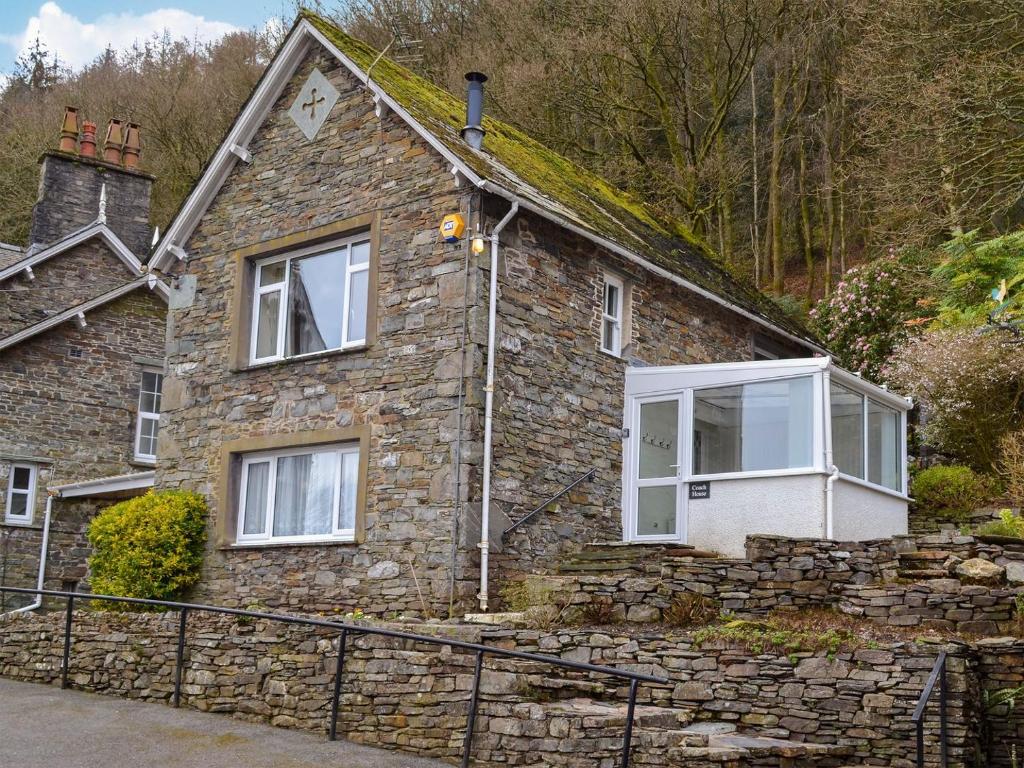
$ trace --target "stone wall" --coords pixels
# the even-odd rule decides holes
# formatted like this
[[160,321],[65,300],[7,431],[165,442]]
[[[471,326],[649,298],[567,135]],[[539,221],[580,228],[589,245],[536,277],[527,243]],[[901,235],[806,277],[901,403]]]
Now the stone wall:
[[[621,495],[625,370],[628,365],[667,365],[751,360],[754,333],[762,333],[798,357],[800,350],[758,326],[548,222],[521,212],[509,227],[514,234],[504,243],[500,290],[494,448],[494,502],[491,512],[508,525],[591,469],[598,472],[552,508],[506,537],[492,559],[498,572],[540,570],[556,566],[565,549],[584,542],[622,540]],[[623,278],[626,296],[622,358],[600,351],[602,292],[606,272]]]
[[[445,213],[468,212],[468,192],[455,187],[449,165],[390,110],[378,120],[369,92],[325,51],[312,50],[248,146],[254,160],[234,167],[185,247],[189,261],[178,266],[170,313],[168,359],[157,481],[158,488],[184,488],[204,494],[210,506],[211,527],[202,580],[192,597],[239,605],[267,605],[301,611],[362,609],[371,613],[447,614],[454,584],[457,605],[475,586],[463,576],[468,555],[453,546],[458,478],[460,501],[469,501],[468,482],[478,463],[479,389],[470,386],[460,401],[463,379],[481,370],[476,319],[481,279],[475,261],[467,265],[467,243],[445,244],[436,230]],[[379,215],[377,285],[368,292],[376,310],[376,338],[363,349],[325,353],[258,366],[238,365],[232,352],[233,316],[248,324],[251,316],[236,306],[237,250],[375,212]],[[234,547],[213,532],[236,515],[234,494],[220,501],[217,488],[230,481],[232,469],[220,463],[225,442],[351,427],[369,430],[364,541],[296,546]],[[316,137],[308,141],[286,113],[313,67],[318,67],[339,92],[339,99]],[[472,331],[464,353],[461,346],[464,321]]]
[[[756,653],[717,642],[699,646],[686,634],[650,637],[589,630],[538,631],[419,625],[411,629],[565,658],[667,675],[669,686],[640,686],[642,716],[656,715],[665,738],[673,732],[666,719],[681,723],[717,721],[810,743],[846,745],[852,762],[904,767],[914,754],[910,714],[940,647],[900,643],[826,656],[812,652]],[[196,615],[189,618],[183,705],[291,727],[325,731],[336,648],[333,632]],[[346,661],[338,732],[352,740],[451,759],[460,755],[473,656],[384,638],[361,637],[352,642]],[[590,743],[603,728],[621,738],[623,687],[606,678],[541,667],[534,663],[488,658],[482,682],[482,703],[474,754],[489,763],[591,766],[604,748],[613,753],[620,742],[609,735]],[[77,612],[69,678],[75,687],[148,700],[168,701],[172,690],[177,616]],[[0,626],[0,675],[51,684],[58,679],[62,646],[61,614],[20,616]],[[961,764],[977,747],[978,698],[974,659],[964,646],[949,646],[951,764]],[[637,732],[636,764],[657,765],[665,739],[643,727]],[[574,728],[596,702],[606,702],[607,716],[591,715],[591,730]],[[928,720],[929,744],[933,744],[936,722]],[[928,764],[937,765],[937,750],[930,750]]]
[[981,685],[983,701],[987,714],[982,731],[982,741],[989,768],[1014,768],[1019,765],[1024,752],[1024,709],[1021,705],[1021,699],[1024,694],[1024,640],[1009,638],[995,638],[979,641],[975,644],[978,672]]
[[964,584],[958,579],[929,579],[914,584],[850,585],[843,586],[838,601],[838,608],[843,612],[893,626],[919,627],[961,634],[988,636],[1003,634],[1019,634],[1024,627],[1018,611],[1018,596],[1024,596],[1024,587],[1004,588]]
[[[697,593],[716,600],[723,610],[740,615],[761,615],[773,610],[794,610],[802,607],[834,605],[839,598],[836,590],[845,585],[871,584],[895,578],[897,569],[896,544],[891,540],[844,542],[751,535],[747,540],[748,559],[730,559],[689,556],[687,549],[638,547],[636,558],[628,567],[593,561],[595,571],[528,578],[541,591],[550,590],[553,598],[566,607],[570,616],[591,615],[603,603],[612,620],[639,623],[662,622],[675,600],[688,593]],[[576,571],[576,565],[571,560],[564,571]],[[585,551],[575,563],[587,563]]]
[[[909,533],[918,536],[924,536],[940,534],[953,535],[965,528],[972,530],[988,522],[998,519],[1000,510],[1006,508],[1012,508],[1010,502],[989,507],[984,507],[973,510],[965,519],[942,518],[924,514],[911,503],[909,511]],[[1015,514],[1021,511],[1015,509]]]

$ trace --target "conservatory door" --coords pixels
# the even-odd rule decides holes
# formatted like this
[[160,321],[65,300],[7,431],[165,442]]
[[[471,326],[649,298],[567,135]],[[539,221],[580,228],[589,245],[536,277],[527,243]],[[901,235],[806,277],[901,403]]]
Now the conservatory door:
[[683,394],[634,399],[630,445],[631,485],[626,529],[627,539],[634,541],[685,541],[685,472],[684,441],[679,438],[683,433]]

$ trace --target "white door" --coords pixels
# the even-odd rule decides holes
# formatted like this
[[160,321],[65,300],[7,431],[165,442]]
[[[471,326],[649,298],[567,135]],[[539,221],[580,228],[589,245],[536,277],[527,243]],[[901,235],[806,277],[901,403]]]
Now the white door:
[[634,399],[629,442],[630,476],[626,532],[629,541],[656,541],[685,542],[685,447],[680,437],[683,433],[684,402],[682,393],[676,395]]

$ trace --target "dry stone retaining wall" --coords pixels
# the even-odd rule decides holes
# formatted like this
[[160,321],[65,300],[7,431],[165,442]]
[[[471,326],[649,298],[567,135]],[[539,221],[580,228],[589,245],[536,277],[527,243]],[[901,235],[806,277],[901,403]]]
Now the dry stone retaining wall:
[[[715,720],[807,742],[848,745],[856,758],[880,765],[903,766],[914,754],[909,716],[940,647],[904,643],[828,656],[809,652],[757,653],[715,642],[697,648],[691,635],[638,636],[581,629],[550,632],[420,624],[414,628],[429,633],[453,633],[461,639],[666,675],[671,685],[640,687],[640,705],[675,714],[680,722]],[[278,725],[320,731],[326,730],[337,633],[322,630],[195,615],[189,621],[183,705]],[[360,637],[351,642],[346,661],[339,732],[356,741],[450,759],[459,755],[472,674],[472,655],[389,639]],[[622,713],[586,719],[586,700],[621,704],[627,690],[613,680],[511,660],[488,658],[482,682],[482,707],[473,754],[495,764],[589,766],[603,750],[613,750]],[[143,699],[168,701],[172,690],[177,616],[77,612],[70,670],[75,687]],[[59,678],[62,643],[61,614],[20,616],[0,626],[0,675],[52,684]],[[963,646],[952,646],[950,665],[951,754],[956,761],[977,746],[975,662]],[[643,764],[645,739],[639,738],[637,764]]]

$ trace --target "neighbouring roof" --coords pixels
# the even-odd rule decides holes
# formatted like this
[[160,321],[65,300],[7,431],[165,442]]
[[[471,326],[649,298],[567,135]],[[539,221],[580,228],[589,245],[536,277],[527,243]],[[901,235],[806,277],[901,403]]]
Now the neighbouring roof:
[[155,471],[146,471],[114,476],[90,479],[89,480],[47,487],[50,493],[62,499],[78,498],[117,497],[128,495],[136,495],[153,487],[155,479]]
[[24,249],[18,246],[0,242],[0,269],[3,269],[17,261],[23,258],[25,254]]
[[76,320],[83,320],[88,312],[105,305],[143,286],[156,291],[166,300],[169,295],[169,288],[153,274],[143,274],[98,296],[68,308],[37,323],[28,326],[0,340],[0,351],[21,343],[65,322]]
[[473,150],[459,135],[466,109],[462,100],[386,58],[315,13],[303,10],[225,139],[160,241],[149,263],[154,270],[166,270],[171,260],[185,258],[184,245],[236,161],[248,156],[247,145],[305,55],[311,38],[325,47],[366,86],[376,100],[400,116],[471,183],[560,224],[693,291],[819,352],[825,351],[811,333],[760,292],[734,276],[716,260],[710,249],[678,222],[659,215],[638,200],[509,125],[486,116],[482,125],[487,132],[482,151]]
[[140,275],[143,271],[141,262],[114,232],[105,224],[97,220],[67,235],[54,243],[27,253],[19,250],[19,256],[8,263],[4,263],[3,247],[12,247],[0,244],[0,281],[5,280],[38,264],[63,253],[80,244],[95,238],[101,238],[107,245],[129,268],[136,275]]

